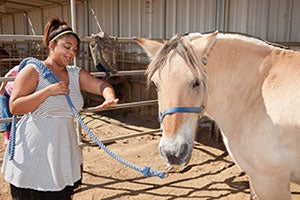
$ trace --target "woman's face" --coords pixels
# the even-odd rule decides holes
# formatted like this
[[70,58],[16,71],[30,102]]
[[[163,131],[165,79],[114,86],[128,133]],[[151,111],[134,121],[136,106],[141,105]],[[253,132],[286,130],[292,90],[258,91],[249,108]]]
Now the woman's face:
[[56,43],[54,43],[54,47],[52,51],[52,54],[50,54],[55,61],[60,65],[65,66],[71,63],[74,58],[76,57],[77,53],[77,42],[76,38],[72,35],[67,35],[58,39]]

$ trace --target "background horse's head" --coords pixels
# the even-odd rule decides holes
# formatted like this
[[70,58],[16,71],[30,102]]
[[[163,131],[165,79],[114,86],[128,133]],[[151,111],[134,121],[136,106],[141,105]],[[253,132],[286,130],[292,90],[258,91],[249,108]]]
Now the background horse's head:
[[92,34],[92,39],[93,37],[94,41],[90,42],[90,49],[92,57],[94,64],[98,71],[109,73],[107,72],[116,73],[117,71],[117,64],[116,60],[117,52],[117,40],[109,36],[107,33],[103,32],[99,32],[98,34]]
[[205,84],[206,76],[203,64],[203,58],[202,54],[209,42],[214,42],[207,36],[193,40],[188,36],[181,37],[175,36],[163,44],[153,40],[136,38],[138,42],[145,50],[152,60],[149,65],[147,71],[147,76],[148,84],[153,83],[157,89],[159,109],[162,132],[162,138],[159,144],[159,152],[161,157],[169,166],[176,165],[186,165],[190,159],[194,143],[194,136],[197,129],[199,116],[202,112],[202,108],[205,98]]

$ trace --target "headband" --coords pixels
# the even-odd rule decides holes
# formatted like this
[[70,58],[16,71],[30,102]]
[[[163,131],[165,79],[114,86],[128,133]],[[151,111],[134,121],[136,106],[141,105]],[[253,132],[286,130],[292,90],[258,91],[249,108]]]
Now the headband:
[[77,35],[76,34],[76,33],[71,30],[67,30],[62,32],[57,35],[52,39],[50,40],[53,41],[57,39],[57,38],[65,34],[70,33]]

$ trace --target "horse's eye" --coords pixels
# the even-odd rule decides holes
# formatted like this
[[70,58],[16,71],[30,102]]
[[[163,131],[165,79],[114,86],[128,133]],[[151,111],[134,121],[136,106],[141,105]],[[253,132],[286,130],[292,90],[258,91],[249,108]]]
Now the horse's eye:
[[195,80],[192,85],[193,88],[195,88],[199,86],[200,85],[199,80]]
[[151,82],[151,86],[153,86],[157,91],[158,89],[157,84],[153,81]]

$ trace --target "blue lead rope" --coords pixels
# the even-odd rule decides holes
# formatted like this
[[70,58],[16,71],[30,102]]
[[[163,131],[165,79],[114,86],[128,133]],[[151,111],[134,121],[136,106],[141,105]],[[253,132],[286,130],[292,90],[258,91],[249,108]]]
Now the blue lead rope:
[[15,135],[16,131],[16,125],[17,117],[15,116],[13,116],[12,119],[11,131],[9,139],[8,150],[9,160],[13,160],[14,155],[15,151],[15,141],[16,133]]
[[[91,138],[94,142],[98,144],[101,148],[113,158],[126,166],[142,173],[144,177],[157,176],[161,178],[165,178],[165,172],[161,171],[153,170],[148,166],[145,166],[143,169],[132,164],[124,160],[108,149],[91,131],[84,122],[72,102],[70,96],[66,94],[65,96],[68,103],[73,113],[78,121]],[[19,71],[27,65],[27,64],[32,63],[34,64],[42,70],[44,79],[45,78],[47,78],[50,83],[56,83],[60,81],[42,62],[34,58],[26,58],[21,62],[19,67]],[[8,149],[9,159],[10,160],[12,160],[14,156],[15,143],[16,125],[16,116],[13,116],[12,128],[9,145]]]

